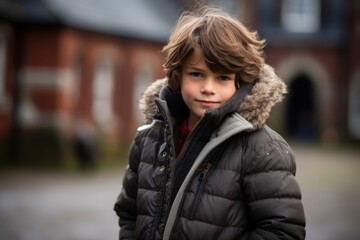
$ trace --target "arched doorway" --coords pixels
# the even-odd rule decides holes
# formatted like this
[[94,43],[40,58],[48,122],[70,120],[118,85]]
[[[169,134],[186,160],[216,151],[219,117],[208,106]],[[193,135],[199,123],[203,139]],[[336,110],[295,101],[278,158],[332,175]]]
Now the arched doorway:
[[298,140],[307,142],[314,141],[317,137],[318,127],[316,114],[317,116],[315,89],[313,82],[309,76],[305,74],[299,74],[294,77],[289,86],[289,93],[287,97],[286,112],[286,126],[287,134],[291,137]]

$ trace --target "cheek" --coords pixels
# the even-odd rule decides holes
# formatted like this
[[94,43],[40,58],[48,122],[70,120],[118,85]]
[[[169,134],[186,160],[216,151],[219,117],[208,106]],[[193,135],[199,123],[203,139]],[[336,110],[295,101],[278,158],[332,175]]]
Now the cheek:
[[191,89],[187,86],[188,87],[183,87],[182,85],[181,90],[181,94],[184,100],[186,101],[188,101],[186,100],[190,98],[192,94],[191,93]]
[[236,88],[235,85],[231,86],[233,85],[229,85],[229,86],[225,88],[222,94],[223,94],[223,97],[228,99],[232,97],[235,93],[236,92]]
[[183,97],[184,98],[186,97],[187,98],[193,94],[194,90],[194,88],[189,81],[182,81],[181,88],[181,94]]
[[230,90],[230,94],[229,94],[231,98],[234,94],[235,94],[236,90],[235,86],[232,90],[231,92]]

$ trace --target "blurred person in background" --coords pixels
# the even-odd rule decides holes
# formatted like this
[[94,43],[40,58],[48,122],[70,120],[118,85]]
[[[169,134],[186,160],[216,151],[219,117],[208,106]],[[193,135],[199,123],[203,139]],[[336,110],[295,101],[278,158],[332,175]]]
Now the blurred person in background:
[[88,120],[82,120],[77,121],[75,125],[74,134],[74,150],[79,166],[81,170],[95,169],[97,151],[96,134],[94,127]]
[[305,219],[300,187],[295,177],[296,167],[294,155],[290,147],[284,139],[265,124],[274,105],[281,101],[286,91],[286,86],[277,76],[272,68],[264,63],[263,52],[265,41],[259,39],[256,32],[251,32],[238,21],[219,9],[204,6],[191,12],[185,12],[180,18],[167,44],[164,48],[166,78],[155,82],[146,90],[140,103],[140,107],[145,114],[147,124],[139,128],[130,150],[128,167],[123,180],[123,187],[114,208],[119,217],[120,239],[268,239],[305,239]]

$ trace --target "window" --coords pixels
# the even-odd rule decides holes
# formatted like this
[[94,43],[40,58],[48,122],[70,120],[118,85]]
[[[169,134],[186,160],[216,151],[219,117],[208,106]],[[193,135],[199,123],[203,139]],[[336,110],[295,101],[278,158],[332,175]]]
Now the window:
[[112,102],[113,96],[114,74],[114,68],[112,63],[110,59],[104,58],[99,62],[95,68],[94,76],[93,81],[93,98],[92,111],[93,117],[95,121],[98,125],[104,126],[108,124],[113,118],[113,113]]
[[307,33],[312,33],[318,31],[320,27],[320,0],[282,0],[282,25],[286,30],[290,32]]
[[214,3],[221,8],[225,9],[228,13],[239,18],[239,19],[243,19],[243,12],[241,12],[244,8],[244,1],[242,0],[238,1],[240,0],[215,0]]

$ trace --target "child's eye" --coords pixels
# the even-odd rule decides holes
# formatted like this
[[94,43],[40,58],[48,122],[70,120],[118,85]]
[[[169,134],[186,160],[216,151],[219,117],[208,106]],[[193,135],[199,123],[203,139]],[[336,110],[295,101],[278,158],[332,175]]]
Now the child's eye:
[[226,81],[230,80],[230,77],[226,76],[219,76],[218,79],[222,81]]
[[194,77],[198,78],[202,76],[201,73],[197,72],[191,72],[190,75]]

